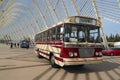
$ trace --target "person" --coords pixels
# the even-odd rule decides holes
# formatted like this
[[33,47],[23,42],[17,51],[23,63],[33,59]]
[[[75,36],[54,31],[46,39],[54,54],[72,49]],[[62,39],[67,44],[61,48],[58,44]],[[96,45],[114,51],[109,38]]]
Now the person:
[[13,48],[13,43],[11,41],[10,48]]
[[14,43],[14,47],[16,48],[16,43]]
[[17,47],[19,48],[19,43],[17,43]]

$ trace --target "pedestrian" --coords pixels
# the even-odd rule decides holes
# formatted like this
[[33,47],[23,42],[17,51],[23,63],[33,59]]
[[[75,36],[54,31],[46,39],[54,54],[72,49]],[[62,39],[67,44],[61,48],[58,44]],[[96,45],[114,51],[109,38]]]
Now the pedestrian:
[[19,43],[17,43],[17,47],[19,48]]
[[16,47],[16,43],[14,43],[14,47]]
[[11,41],[10,48],[13,48],[13,43]]

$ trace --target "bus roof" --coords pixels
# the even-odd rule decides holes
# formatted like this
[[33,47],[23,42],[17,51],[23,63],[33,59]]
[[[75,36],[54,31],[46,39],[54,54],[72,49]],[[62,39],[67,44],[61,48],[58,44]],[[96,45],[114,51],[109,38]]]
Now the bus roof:
[[85,24],[83,25],[87,24],[85,25],[91,25],[100,27],[100,23],[102,23],[98,20],[97,19],[84,16],[73,16],[69,17],[63,20],[64,21],[57,22],[59,23],[52,25],[54,26],[48,27],[48,28],[41,31],[36,34],[38,34],[47,30],[55,27],[59,25],[65,24],[66,23],[79,24]]

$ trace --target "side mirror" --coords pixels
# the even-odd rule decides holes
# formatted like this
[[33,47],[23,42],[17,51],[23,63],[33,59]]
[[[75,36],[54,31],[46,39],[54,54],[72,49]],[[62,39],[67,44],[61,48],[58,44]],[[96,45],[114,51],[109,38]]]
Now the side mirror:
[[64,28],[62,26],[60,29],[60,33],[63,34],[64,32]]

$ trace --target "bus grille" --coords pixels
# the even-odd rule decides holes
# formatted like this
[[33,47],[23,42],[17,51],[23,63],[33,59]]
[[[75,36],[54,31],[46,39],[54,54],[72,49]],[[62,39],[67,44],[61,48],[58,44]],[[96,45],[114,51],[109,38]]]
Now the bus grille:
[[90,57],[94,56],[94,48],[81,48],[80,47],[79,52],[80,57]]

